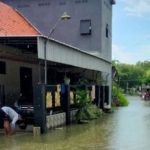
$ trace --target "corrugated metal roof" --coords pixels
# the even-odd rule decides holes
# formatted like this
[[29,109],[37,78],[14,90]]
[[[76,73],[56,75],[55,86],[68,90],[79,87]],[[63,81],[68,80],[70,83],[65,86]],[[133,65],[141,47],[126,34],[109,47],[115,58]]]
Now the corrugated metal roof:
[[[93,70],[100,71],[108,73],[111,73],[111,62],[105,60],[96,56],[90,54],[86,52],[73,47],[67,45],[59,42],[57,41],[48,40],[47,42],[46,49],[46,60],[59,63],[70,65],[77,67]],[[45,51],[44,47],[45,47],[44,45],[46,38],[42,37],[38,37],[38,58],[43,59],[45,59],[44,52]]]

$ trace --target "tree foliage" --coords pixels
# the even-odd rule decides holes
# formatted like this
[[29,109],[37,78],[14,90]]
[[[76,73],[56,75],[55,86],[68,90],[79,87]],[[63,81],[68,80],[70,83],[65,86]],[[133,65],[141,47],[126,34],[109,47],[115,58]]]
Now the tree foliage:
[[113,66],[115,66],[119,74],[120,78],[120,87],[124,89],[128,88],[126,87],[130,88],[138,86],[141,86],[141,84],[145,84],[146,85],[150,84],[150,61],[138,62],[134,65],[121,63],[119,61],[113,60],[112,63]]

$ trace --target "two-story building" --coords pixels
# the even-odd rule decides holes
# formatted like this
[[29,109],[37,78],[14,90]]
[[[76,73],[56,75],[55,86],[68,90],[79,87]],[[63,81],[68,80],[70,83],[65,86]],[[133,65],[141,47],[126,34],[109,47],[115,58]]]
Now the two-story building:
[[[36,52],[38,61],[36,62],[36,66],[38,75],[32,74],[30,84],[36,82],[44,83],[44,68],[42,71],[39,66],[45,66],[44,61],[46,61],[48,66],[47,73],[47,79],[48,84],[57,84],[62,82],[62,72],[68,73],[69,76],[74,75],[74,76],[79,73],[83,75],[89,82],[94,84],[99,77],[103,76],[105,82],[104,85],[109,85],[109,104],[111,101],[111,70],[112,36],[112,14],[113,4],[115,4],[115,0],[48,0],[35,0],[37,1],[30,0],[26,1],[14,0],[2,0],[0,1],[8,5],[9,5],[15,9],[31,23],[43,36],[39,36],[34,39],[30,38],[32,40],[25,39],[26,45],[26,51],[22,50],[22,54],[24,54],[24,57],[28,57]],[[16,39],[11,36],[7,35],[7,38],[5,35],[1,35],[1,44],[9,46],[15,45],[13,42],[17,42],[17,46],[22,42],[17,35]],[[56,23],[64,12],[67,12],[71,17],[71,19],[66,21],[60,21],[56,28],[50,36],[51,40],[45,39],[53,29]],[[45,59],[44,52],[45,51],[44,46],[45,40],[47,40],[47,46],[46,50],[47,52]],[[37,44],[37,48],[30,47],[32,45]],[[9,93],[13,88],[13,86],[9,86]],[[0,58],[5,63],[4,56]],[[18,78],[21,78],[21,72]],[[36,49],[34,53],[32,49]],[[4,79],[0,83],[3,84]],[[18,84],[21,87],[20,81]],[[12,51],[15,49],[11,47]],[[17,96],[15,98],[18,96],[19,92],[17,92]],[[14,85],[13,82],[10,84]],[[23,91],[24,86],[22,86]],[[29,70],[26,72],[30,72]],[[26,82],[24,79],[24,83]],[[21,91],[19,87],[20,93]]]

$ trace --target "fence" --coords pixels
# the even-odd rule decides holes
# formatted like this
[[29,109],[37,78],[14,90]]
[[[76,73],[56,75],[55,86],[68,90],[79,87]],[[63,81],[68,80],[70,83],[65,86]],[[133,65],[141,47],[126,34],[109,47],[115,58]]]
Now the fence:
[[65,84],[59,85],[51,85],[39,84],[34,86],[33,94],[34,106],[34,120],[35,126],[39,126],[41,127],[41,131],[42,133],[46,133],[47,124],[47,120],[51,120],[50,119],[46,119],[46,116],[51,115],[62,113],[64,113],[66,114],[62,116],[64,117],[65,116],[66,125],[71,123],[72,118],[71,113],[72,110],[76,109],[75,105],[74,104],[75,94],[75,90],[78,89],[82,89],[89,90],[89,93],[92,98],[92,102],[98,106],[99,108],[103,109],[104,103],[106,103],[108,104],[109,87],[108,86],[90,85],[63,85]]

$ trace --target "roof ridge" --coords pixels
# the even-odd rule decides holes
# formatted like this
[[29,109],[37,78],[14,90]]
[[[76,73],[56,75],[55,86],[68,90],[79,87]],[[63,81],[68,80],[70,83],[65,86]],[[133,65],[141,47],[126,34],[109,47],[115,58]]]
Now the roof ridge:
[[42,35],[40,31],[25,17],[16,9],[0,1],[0,17],[3,17],[1,18],[0,27],[1,27],[0,31],[0,35],[19,35],[17,34],[24,35]]
[[16,9],[12,8],[13,9],[22,17],[35,29],[40,35],[42,35],[40,31],[27,19]]

